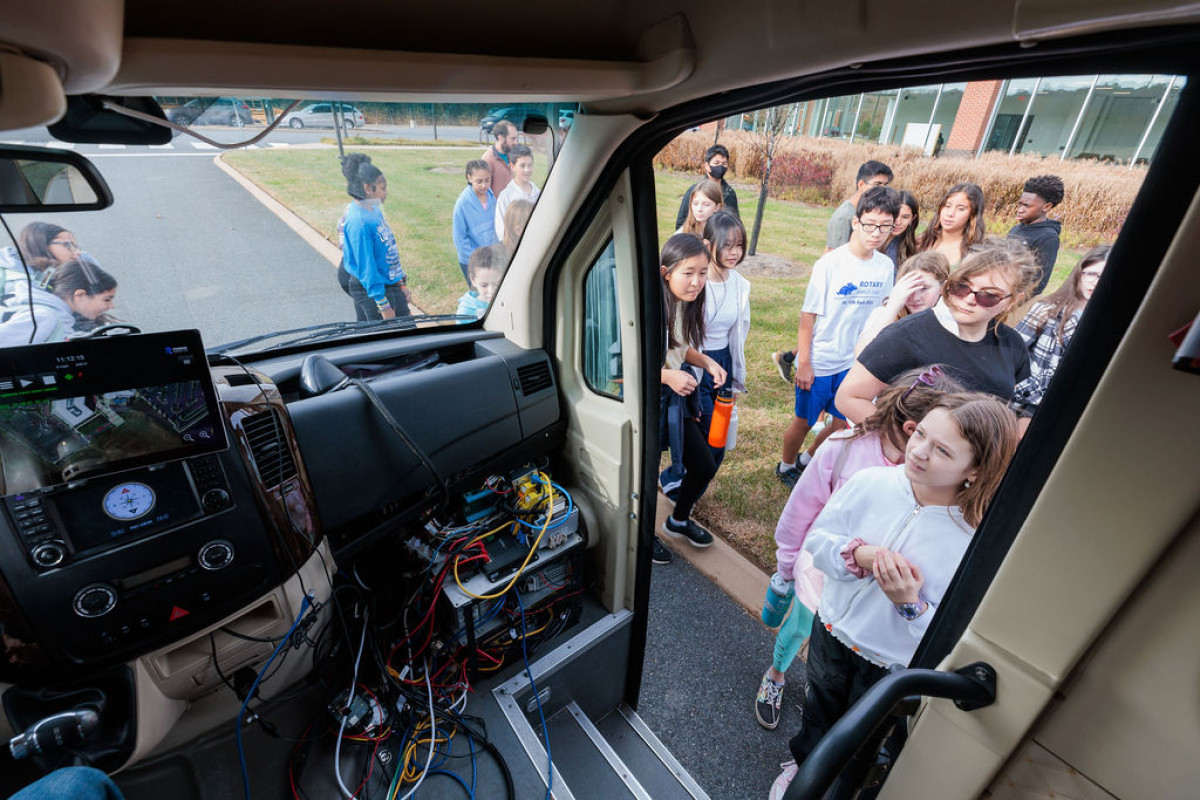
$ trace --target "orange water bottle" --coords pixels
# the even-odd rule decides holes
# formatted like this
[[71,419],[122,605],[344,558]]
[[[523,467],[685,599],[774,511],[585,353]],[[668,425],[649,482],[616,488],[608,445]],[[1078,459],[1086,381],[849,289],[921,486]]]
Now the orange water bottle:
[[715,448],[724,448],[726,444],[729,424],[734,404],[733,393],[731,388],[724,386],[717,390],[708,438],[708,444]]

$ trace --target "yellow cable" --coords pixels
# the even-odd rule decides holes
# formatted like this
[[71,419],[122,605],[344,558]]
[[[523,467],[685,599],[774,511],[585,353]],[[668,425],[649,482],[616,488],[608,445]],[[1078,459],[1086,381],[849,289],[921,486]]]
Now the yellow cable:
[[455,558],[453,569],[455,581],[461,591],[473,599],[486,600],[496,599],[506,594],[513,587],[537,552],[544,535],[548,529],[553,513],[553,507],[554,493],[553,488],[547,480],[547,509],[544,522],[537,538],[519,569],[504,588],[494,593],[482,595],[476,594],[465,588],[460,578],[458,570],[458,557]]

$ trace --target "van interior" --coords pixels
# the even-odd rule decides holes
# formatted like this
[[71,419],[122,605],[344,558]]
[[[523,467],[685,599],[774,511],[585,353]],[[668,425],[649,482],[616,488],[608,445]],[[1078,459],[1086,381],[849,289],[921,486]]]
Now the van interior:
[[[754,723],[702,704],[704,675],[684,673],[670,690],[683,711],[666,730],[642,718],[646,674],[658,668],[657,588],[667,584],[649,556],[659,517],[658,373],[664,348],[653,157],[676,136],[700,124],[786,103],[940,82],[1104,73],[1167,74],[1187,78],[1089,308],[913,663],[825,740],[785,797],[1191,797],[1200,778],[1200,638],[1188,633],[1200,613],[1200,471],[1194,467],[1200,440],[1200,342],[1170,337],[1200,317],[1197,97],[1200,5],[1153,0],[886,5],[868,1],[716,4],[391,4],[352,0],[333,6],[214,2],[184,6],[135,0],[68,0],[37,5],[0,0],[0,138],[51,126],[42,144],[0,144],[0,216],[11,229],[47,216],[76,231],[120,231],[132,263],[150,245],[161,260],[198,249],[214,271],[277,247],[279,260],[223,290],[261,308],[261,318],[224,309],[229,337],[187,320],[201,293],[173,287],[188,301],[138,330],[0,349],[0,692],[5,796],[61,767],[83,765],[109,772],[127,798],[323,797],[700,798],[764,794],[775,772],[710,780],[706,769]],[[494,300],[480,321],[430,312],[367,328],[323,319],[267,323],[273,308],[292,302],[289,241],[238,243],[238,230],[196,230],[197,241],[156,239],[153,198],[168,188],[211,210],[163,152],[130,168],[115,147],[164,148],[177,141],[158,97],[278,97],[365,103],[464,103],[532,109],[520,127],[546,161],[542,192]],[[688,652],[764,634],[758,622],[730,606],[718,631],[678,592],[674,638]],[[885,733],[898,722],[909,730],[902,750],[879,757]],[[619,388],[597,380],[596,358],[620,360]],[[62,177],[38,190],[29,165],[57,165]],[[684,727],[704,744],[679,752]],[[781,735],[765,760],[789,757]],[[244,142],[263,125],[236,126]]]

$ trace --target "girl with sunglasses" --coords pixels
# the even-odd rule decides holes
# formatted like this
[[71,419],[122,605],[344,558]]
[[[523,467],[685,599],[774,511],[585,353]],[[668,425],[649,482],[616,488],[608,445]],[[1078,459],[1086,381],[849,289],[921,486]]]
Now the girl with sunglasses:
[[54,224],[42,222],[34,222],[25,226],[18,235],[17,247],[6,247],[0,250],[0,268],[3,272],[4,294],[13,294],[16,283],[26,283],[31,277],[42,289],[47,285],[55,267],[78,257],[81,251],[75,237],[69,230]]
[[1022,414],[1029,415],[1036,411],[1066,349],[1071,341],[1080,318],[1103,272],[1111,247],[1103,244],[1089,250],[1075,267],[1061,287],[1044,300],[1034,303],[1021,321],[1016,326],[1016,330],[1028,347],[1031,375],[1017,386],[1015,392],[1016,405]]
[[941,299],[933,308],[904,317],[883,329],[861,352],[838,391],[835,402],[839,410],[853,423],[859,423],[874,411],[873,400],[903,371],[931,364],[939,364],[970,391],[985,392],[1006,401],[1013,401],[1015,386],[1030,376],[1028,351],[1022,338],[1007,324],[1036,284],[1038,269],[1026,246],[1015,240],[993,239],[973,248],[948,278]]

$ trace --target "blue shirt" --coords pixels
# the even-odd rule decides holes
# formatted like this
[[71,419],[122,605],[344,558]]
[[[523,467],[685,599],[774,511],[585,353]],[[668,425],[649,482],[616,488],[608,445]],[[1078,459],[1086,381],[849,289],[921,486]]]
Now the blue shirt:
[[357,201],[347,205],[340,233],[346,270],[360,282],[370,297],[378,303],[386,302],[385,286],[394,284],[405,279],[405,275],[401,267],[394,235],[383,217],[380,206],[375,204],[365,207]]
[[472,253],[478,248],[496,243],[495,225],[496,198],[489,188],[485,209],[469,185],[463,191],[456,201],[453,213],[453,238],[460,265],[465,267]]

